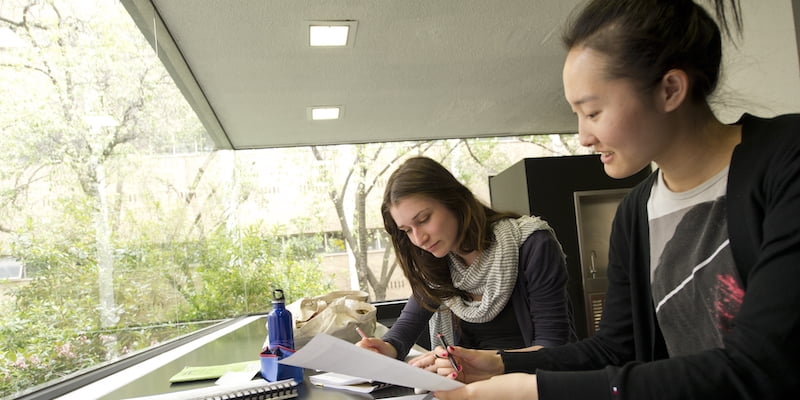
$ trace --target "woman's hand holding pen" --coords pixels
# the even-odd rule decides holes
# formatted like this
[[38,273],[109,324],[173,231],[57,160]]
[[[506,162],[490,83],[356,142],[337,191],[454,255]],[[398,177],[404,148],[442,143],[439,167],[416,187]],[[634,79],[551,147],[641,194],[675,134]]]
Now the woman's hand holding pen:
[[457,376],[453,374],[454,368],[447,358],[447,352],[442,347],[438,346],[433,350],[408,360],[408,364],[418,368],[424,369],[431,372],[439,373],[438,367],[435,361],[442,359],[447,362],[446,371],[443,369],[441,374],[453,378]]
[[[504,366],[501,357],[493,350],[474,350],[456,346],[447,346],[447,350],[439,346],[432,351],[411,361],[412,365],[467,383],[485,380],[504,372]],[[460,371],[454,368],[448,356],[452,356]]]
[[378,338],[372,337],[368,337],[360,328],[356,328],[357,332],[358,332],[362,339],[355,344],[358,346],[393,358],[397,358],[397,352],[395,348],[390,344]]

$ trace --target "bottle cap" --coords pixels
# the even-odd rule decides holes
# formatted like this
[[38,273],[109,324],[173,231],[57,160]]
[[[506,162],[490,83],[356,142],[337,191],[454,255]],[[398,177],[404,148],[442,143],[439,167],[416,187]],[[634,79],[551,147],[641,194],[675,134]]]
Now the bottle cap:
[[273,302],[285,302],[284,294],[282,289],[274,289],[273,292]]

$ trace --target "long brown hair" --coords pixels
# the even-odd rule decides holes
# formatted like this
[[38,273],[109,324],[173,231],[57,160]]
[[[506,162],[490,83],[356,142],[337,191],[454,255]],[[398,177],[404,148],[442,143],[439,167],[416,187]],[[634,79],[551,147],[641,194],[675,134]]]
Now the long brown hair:
[[466,299],[468,294],[453,285],[446,257],[438,258],[413,244],[405,232],[399,230],[389,210],[399,201],[410,196],[420,196],[440,202],[455,215],[458,222],[456,242],[461,252],[484,251],[492,242],[491,225],[500,219],[520,217],[513,213],[498,212],[485,205],[465,186],[458,181],[449,171],[436,161],[426,157],[414,157],[408,159],[397,168],[388,179],[381,208],[385,229],[391,238],[396,256],[406,277],[412,286],[414,294],[423,306],[432,310],[444,299],[458,296]]

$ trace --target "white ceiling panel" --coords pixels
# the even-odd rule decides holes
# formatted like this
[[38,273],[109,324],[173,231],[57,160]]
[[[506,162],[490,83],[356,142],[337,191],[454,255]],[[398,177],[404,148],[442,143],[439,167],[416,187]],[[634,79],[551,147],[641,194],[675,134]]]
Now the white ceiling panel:
[[[124,5],[153,46],[220,148],[241,149],[368,142],[574,132],[577,123],[562,95],[561,68],[565,52],[560,42],[562,26],[577,0],[368,0],[332,0],[310,1],[288,0],[123,0]],[[355,43],[346,48],[313,48],[308,45],[308,22],[323,20],[357,20]],[[343,105],[343,119],[332,121],[310,121],[307,117],[308,106]]]

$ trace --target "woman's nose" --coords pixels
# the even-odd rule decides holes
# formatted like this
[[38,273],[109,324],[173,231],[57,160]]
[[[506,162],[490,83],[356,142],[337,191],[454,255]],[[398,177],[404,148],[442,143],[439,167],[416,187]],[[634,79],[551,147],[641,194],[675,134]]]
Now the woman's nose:
[[590,134],[586,128],[585,124],[581,123],[581,119],[579,117],[578,124],[578,134],[579,142],[581,146],[589,147],[593,145],[595,141],[594,136]]
[[419,247],[423,247],[423,245],[425,242],[427,236],[426,235],[422,230],[416,229],[412,231],[412,239],[415,245]]

